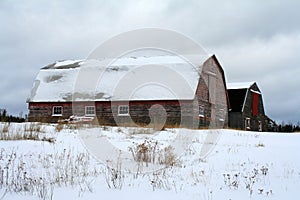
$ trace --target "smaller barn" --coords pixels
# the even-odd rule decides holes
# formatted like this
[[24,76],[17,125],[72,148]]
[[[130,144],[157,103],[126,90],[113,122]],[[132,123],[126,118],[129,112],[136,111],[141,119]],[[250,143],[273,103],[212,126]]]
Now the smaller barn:
[[262,94],[256,82],[242,82],[240,83],[227,83],[227,89],[230,105],[228,120],[228,126],[231,128],[244,130],[261,131],[268,131],[268,118],[265,114],[263,102]]

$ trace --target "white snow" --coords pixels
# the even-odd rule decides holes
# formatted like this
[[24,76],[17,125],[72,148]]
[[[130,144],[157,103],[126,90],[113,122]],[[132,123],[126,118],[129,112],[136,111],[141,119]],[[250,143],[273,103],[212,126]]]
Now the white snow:
[[261,92],[253,90],[254,89],[250,89],[251,92],[261,95]]
[[[1,184],[1,170],[6,170],[6,166],[11,169],[8,175],[11,181],[13,176],[15,181],[11,183],[16,185],[28,180],[16,178],[19,170],[27,171],[26,177],[40,177],[44,182],[37,185],[37,190],[42,193],[32,193],[23,188],[23,192],[9,191],[7,186],[0,187],[0,198],[4,200],[17,199],[39,199],[37,195],[45,193],[45,199],[50,199],[52,193],[54,199],[141,199],[145,200],[160,199],[184,200],[193,199],[214,199],[218,200],[229,199],[268,199],[272,200],[291,199],[298,199],[300,184],[300,161],[297,156],[300,145],[300,133],[271,133],[249,132],[233,130],[199,130],[169,129],[153,134],[147,133],[147,129],[119,127],[81,128],[81,130],[94,131],[98,133],[100,137],[106,137],[116,146],[125,151],[135,143],[141,143],[145,140],[157,140],[163,146],[171,144],[178,131],[186,131],[197,135],[189,147],[181,156],[177,165],[155,172],[146,174],[126,173],[121,174],[121,189],[109,188],[107,183],[111,181],[109,172],[103,164],[89,156],[80,141],[76,128],[65,128],[58,132],[55,125],[49,125],[42,125],[40,134],[55,137],[57,141],[53,144],[47,142],[23,140],[12,141],[0,140],[0,186]],[[200,153],[205,141],[206,136],[217,131],[220,136],[210,154],[204,159],[200,159]],[[64,172],[71,172],[77,175],[72,186],[70,182],[60,182],[55,179],[57,173],[62,176],[62,180],[67,179]],[[9,124],[9,134],[15,134],[23,129],[24,124]],[[5,124],[0,123],[0,134],[3,134]],[[58,181],[53,185],[48,184],[52,179]],[[77,162],[83,162],[85,167],[81,168],[81,164],[73,165]],[[6,173],[3,174],[5,181]],[[20,183],[15,180],[22,180]]]
[[[59,69],[55,68],[45,69],[41,69],[37,77],[30,96],[28,100],[32,102],[70,101],[74,93],[73,101],[90,100],[100,101],[113,100],[156,100],[193,99],[197,86],[203,63],[210,57],[204,56],[194,60],[199,64],[196,66],[177,56],[158,56],[156,57],[138,57],[122,58],[115,60],[104,59],[102,60],[87,60],[79,62],[80,67],[74,68],[67,68]],[[74,63],[79,61],[63,61],[55,64],[55,67]]]
[[253,81],[251,82],[239,82],[227,83],[227,89],[246,89],[251,87],[255,82]]
[[55,67],[57,67],[69,65],[73,64],[77,62],[81,62],[83,60],[65,60],[61,61],[57,61],[54,66]]

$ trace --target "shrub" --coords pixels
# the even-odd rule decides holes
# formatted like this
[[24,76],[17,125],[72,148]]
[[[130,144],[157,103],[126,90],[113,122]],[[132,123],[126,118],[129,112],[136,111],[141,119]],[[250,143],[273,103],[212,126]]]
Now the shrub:
[[144,141],[144,142],[140,144],[134,143],[134,145],[130,147],[129,148],[129,152],[130,151],[133,157],[136,162],[141,163],[143,162],[147,164],[150,163],[163,165],[168,166],[173,166],[177,164],[176,156],[173,151],[173,148],[170,146],[164,148],[164,149],[160,150],[159,146],[158,141],[148,139]]

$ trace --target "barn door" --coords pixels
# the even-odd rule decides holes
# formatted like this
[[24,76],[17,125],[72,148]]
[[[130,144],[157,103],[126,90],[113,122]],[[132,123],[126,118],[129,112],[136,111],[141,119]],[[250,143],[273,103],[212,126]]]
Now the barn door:
[[217,120],[216,103],[216,94],[217,90],[216,83],[216,74],[212,72],[208,72],[208,81],[209,97],[209,101],[211,104],[211,114],[210,127],[215,128],[217,124],[216,125]]
[[259,96],[258,95],[260,94],[254,93],[253,94],[252,110],[252,115],[254,116],[258,116],[258,102]]
[[261,121],[258,121],[258,129],[261,133],[262,129],[262,125]]
[[217,89],[216,84],[216,74],[211,72],[209,72],[208,75],[208,80],[209,96],[209,102],[212,104],[216,104],[216,93]]
[[250,118],[245,118],[245,130],[251,130]]

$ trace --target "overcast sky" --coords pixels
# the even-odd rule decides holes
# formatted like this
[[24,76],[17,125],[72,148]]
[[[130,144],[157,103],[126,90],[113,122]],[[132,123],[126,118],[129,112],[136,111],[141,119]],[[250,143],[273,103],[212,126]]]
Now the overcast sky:
[[235,0],[223,1],[217,0],[207,1],[201,0],[189,1],[185,0],[131,1],[71,0],[67,1],[57,0],[42,1],[34,0],[18,1],[0,0],[0,65],[1,69],[0,100],[0,108],[6,108],[9,113],[17,114],[21,111],[27,113],[26,99],[29,95],[34,80],[40,68],[57,60],[86,58],[89,53],[103,42],[116,34],[139,28],[154,27],[175,30],[193,39],[203,46],[211,54],[215,54],[219,60],[225,72],[227,82],[256,81],[263,94],[265,110],[270,117],[278,122],[295,122],[300,121],[300,27],[300,0],[267,0],[263,1],[259,0],[243,1]]

